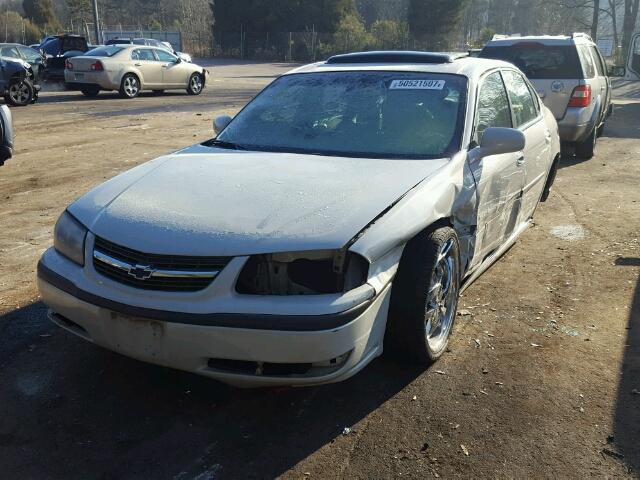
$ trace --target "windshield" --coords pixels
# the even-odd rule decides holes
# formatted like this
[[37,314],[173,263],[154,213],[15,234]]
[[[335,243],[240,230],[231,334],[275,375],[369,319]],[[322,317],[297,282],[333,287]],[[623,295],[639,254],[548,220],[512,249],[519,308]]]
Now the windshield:
[[460,148],[465,109],[467,82],[463,76],[425,73],[388,72],[329,72],[283,76],[274,82],[251,102],[218,137],[217,144],[259,151],[275,151],[376,158],[441,158],[452,154]]
[[108,46],[96,48],[85,53],[84,56],[99,57],[111,57],[121,51],[124,47],[114,46]]
[[509,46],[487,46],[480,52],[480,57],[502,60],[512,63],[522,71],[530,79],[579,79],[583,77],[582,68],[575,46],[568,46],[546,45],[534,42],[522,42]]

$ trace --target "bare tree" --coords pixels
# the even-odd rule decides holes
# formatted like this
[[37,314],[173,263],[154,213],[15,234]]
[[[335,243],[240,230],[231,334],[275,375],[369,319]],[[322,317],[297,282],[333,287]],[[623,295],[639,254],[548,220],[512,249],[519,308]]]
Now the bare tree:
[[640,0],[625,0],[624,10],[623,31],[623,45],[622,43],[624,58],[628,58],[627,57],[638,16],[638,12],[640,5]]

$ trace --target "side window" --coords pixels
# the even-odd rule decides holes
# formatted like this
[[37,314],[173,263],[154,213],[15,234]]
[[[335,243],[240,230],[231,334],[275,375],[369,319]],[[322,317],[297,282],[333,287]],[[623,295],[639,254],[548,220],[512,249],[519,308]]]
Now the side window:
[[587,47],[583,45],[578,45],[577,48],[582,65],[584,70],[585,78],[589,79],[594,77],[596,73],[594,61]]
[[28,62],[32,63],[41,57],[40,56],[40,55],[34,50],[30,48],[22,46],[18,46],[18,49],[22,55]]
[[481,84],[478,96],[478,106],[475,125],[475,137],[477,143],[481,142],[484,131],[490,127],[512,127],[512,121],[508,98],[502,78],[498,71],[487,76]]
[[518,73],[511,70],[503,72],[516,123],[515,127],[520,127],[537,118],[538,114],[535,101],[529,88],[523,77]]
[[137,49],[138,54],[138,58],[139,60],[148,61],[154,61],[156,60],[153,54],[153,51],[149,49]]
[[155,52],[160,62],[174,62],[176,61],[176,57],[170,53],[164,50],[155,50]]
[[604,65],[603,66],[603,61],[601,56],[596,46],[591,46],[590,49],[595,65],[598,76],[606,76],[606,69]]
[[8,46],[10,47],[2,47],[0,50],[1,55],[5,57],[14,58],[21,58],[16,47],[12,46]]

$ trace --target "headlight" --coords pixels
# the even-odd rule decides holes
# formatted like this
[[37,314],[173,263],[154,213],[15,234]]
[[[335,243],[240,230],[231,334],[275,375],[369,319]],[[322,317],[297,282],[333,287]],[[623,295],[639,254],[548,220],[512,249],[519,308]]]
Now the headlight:
[[58,252],[79,265],[84,265],[84,248],[87,229],[76,220],[72,215],[65,211],[60,217],[57,222],[54,229],[54,247]]
[[269,254],[252,256],[245,265],[237,281],[236,290],[242,294],[265,295],[309,295],[328,294],[345,292],[361,286],[366,282],[369,264],[362,256],[342,250],[313,251]]

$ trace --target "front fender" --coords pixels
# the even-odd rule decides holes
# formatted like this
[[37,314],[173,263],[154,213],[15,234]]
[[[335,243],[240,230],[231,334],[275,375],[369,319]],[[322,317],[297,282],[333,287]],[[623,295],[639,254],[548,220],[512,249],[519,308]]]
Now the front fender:
[[446,165],[408,192],[382,216],[375,220],[361,232],[349,250],[362,256],[373,264],[393,250],[398,252],[397,247],[403,246],[420,232],[437,222],[446,219],[452,224],[461,238],[462,264],[466,265],[472,250],[473,243],[470,238],[468,227],[473,226],[476,198],[475,183],[466,168],[466,152],[459,152]]

